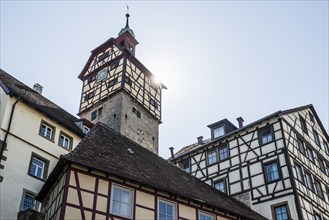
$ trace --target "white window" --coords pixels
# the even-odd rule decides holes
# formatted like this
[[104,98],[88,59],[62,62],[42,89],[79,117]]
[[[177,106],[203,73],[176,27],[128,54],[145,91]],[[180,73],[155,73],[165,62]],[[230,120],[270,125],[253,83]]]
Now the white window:
[[53,137],[53,127],[52,127],[49,125],[43,122],[42,122],[39,130],[39,134],[44,137],[48,139],[52,139]]
[[117,186],[118,185],[113,185],[111,195],[111,201],[110,206],[111,204],[110,212],[113,214],[128,218],[132,218],[132,207],[133,195],[133,191],[130,189],[125,188]]
[[263,145],[273,141],[273,134],[271,126],[266,126],[268,127],[262,128],[259,132],[260,144]]
[[213,220],[216,218],[212,215],[201,212],[199,212],[199,220]]
[[176,219],[176,205],[173,203],[167,201],[161,200],[159,198],[158,203],[158,219],[161,220],[171,220]]
[[229,158],[229,151],[227,146],[225,146],[220,148],[219,149],[219,156],[220,160],[224,160],[228,158]]
[[209,165],[214,163],[217,162],[217,154],[216,149],[209,151],[208,154],[208,163]]
[[265,165],[265,170],[266,182],[272,182],[280,179],[279,171],[277,162],[275,161],[276,162],[271,162]]
[[59,141],[59,145],[67,149],[70,149],[71,145],[71,138],[61,133],[60,136]]
[[29,170],[29,174],[38,178],[43,179],[44,179],[44,175],[46,164],[45,162],[34,156],[32,156]]
[[214,132],[214,138],[217,138],[223,136],[225,133],[224,129],[224,125],[222,126],[221,126],[217,128],[215,128],[213,132]]

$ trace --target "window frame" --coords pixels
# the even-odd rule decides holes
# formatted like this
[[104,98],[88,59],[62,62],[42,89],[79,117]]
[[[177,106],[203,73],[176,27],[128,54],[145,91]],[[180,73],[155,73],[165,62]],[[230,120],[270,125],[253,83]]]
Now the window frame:
[[321,215],[317,212],[314,211],[313,216],[314,216],[314,220],[322,220],[322,219]]
[[300,124],[302,131],[306,134],[308,134],[307,123],[306,124],[306,119],[300,115],[299,114]]
[[[281,174],[281,168],[279,163],[278,160],[274,160],[264,163],[263,167],[264,173],[265,181],[267,184],[279,181],[282,179]],[[278,178],[270,180],[269,179],[269,174],[267,172],[267,166],[272,165],[270,164],[274,164],[275,163],[277,167]]]
[[[44,120],[41,120],[39,128],[39,135],[44,138],[53,142],[54,142],[55,133],[56,129],[55,126],[52,125]],[[46,133],[47,128],[49,128],[51,129],[50,137],[48,138],[46,134],[47,132]],[[43,125],[46,127],[45,129],[45,133],[43,133],[41,129]]]
[[[226,145],[221,145],[223,146],[219,147],[218,152],[218,160],[220,161],[224,161],[229,159],[230,157],[230,152],[229,148],[227,144],[224,144]],[[226,151],[227,156],[224,158],[221,157],[221,155],[225,155],[225,151],[224,154],[221,154],[221,150],[225,150],[223,149],[227,149],[227,153]]]
[[[133,217],[134,198],[134,190],[130,188],[116,184],[112,184],[111,189],[111,194],[110,201],[109,206],[110,204],[109,211],[110,209],[110,214],[123,217],[125,218],[132,219]],[[130,204],[129,215],[125,215],[119,212],[119,213],[113,211],[114,197],[114,190],[116,189],[120,189],[118,190],[128,192],[130,198],[129,199]],[[121,205],[121,200],[120,203]]]
[[314,185],[316,193],[318,196],[319,197],[324,200],[324,193],[321,185],[321,181],[315,178],[314,179]]
[[285,207],[286,209],[286,211],[288,219],[291,219],[291,216],[288,202],[284,201],[286,202],[283,202],[271,205],[270,208],[271,208],[272,218],[273,220],[277,220],[277,218],[276,209],[281,207]]
[[[302,166],[297,163],[295,163],[295,171],[298,182],[299,181],[304,184],[305,184],[304,174],[303,173]],[[300,170],[300,176],[299,174],[297,170]]]
[[201,218],[201,214],[202,215],[209,218],[210,216],[211,220],[215,220],[215,215],[213,214],[208,213],[200,210],[198,210],[198,220],[202,219]]
[[313,150],[309,145],[306,145],[307,158],[313,163],[315,163],[315,160]]
[[213,129],[213,139],[215,139],[221,137],[225,135],[225,125],[220,125],[216,127]]
[[[218,162],[218,156],[217,149],[215,148],[211,148],[213,149],[208,150],[207,155],[207,161],[208,165],[210,165],[214,164]],[[212,156],[214,152],[215,153],[215,157],[213,156],[209,157],[211,154]],[[215,158],[215,161],[213,161],[213,158]],[[211,159],[212,161],[209,160]]]
[[[259,129],[258,132],[258,138],[260,146],[268,144],[274,141],[275,141],[274,138],[274,134],[272,125],[266,125],[266,126]],[[267,132],[269,133],[265,136],[264,133]],[[264,137],[266,137],[266,142],[264,142]],[[271,140],[267,140],[269,139],[270,136],[271,138]]]
[[[59,146],[69,151],[73,150],[72,149],[73,143],[73,138],[69,135],[62,131],[61,130],[59,135],[58,142],[58,146]],[[65,139],[63,140],[68,139],[69,142],[67,147],[63,145],[65,144],[63,143],[65,142],[61,143],[61,136],[65,137],[63,138]]]
[[[29,164],[27,174],[32,177],[38,179],[42,181],[45,181],[47,177],[48,174],[49,164],[50,161],[39,155],[33,152],[32,151]],[[35,159],[43,163],[44,165],[42,172],[42,177],[39,177],[32,172],[33,159]]]
[[306,155],[305,146],[305,145],[302,139],[298,137],[297,140],[298,148],[300,152],[304,155]]
[[319,155],[318,157],[318,161],[320,169],[325,175],[326,173],[326,165],[324,159],[322,159]]
[[[220,191],[227,194],[227,192],[226,181],[224,177],[223,179],[222,179],[215,181],[213,185],[214,187],[215,188]],[[222,189],[225,191],[223,191],[215,186],[220,183],[223,183],[224,188]]]
[[31,191],[24,188],[23,187],[23,191],[20,204],[19,210],[22,211],[29,209],[31,207],[24,209],[25,199],[26,195],[27,195],[33,198],[34,203],[35,202],[33,210],[40,211],[41,207],[41,203],[39,202],[35,199],[37,195],[37,194]]
[[[191,168],[190,159],[188,158],[186,158],[182,160],[178,163],[180,168],[181,169],[186,172],[189,173],[191,172]],[[184,165],[186,165],[187,163],[188,167],[187,169]]]
[[320,139],[318,134],[313,128],[314,143],[315,141],[316,145],[320,146]]
[[163,199],[164,198],[158,198],[157,209],[157,219],[160,219],[160,202],[161,202],[167,205],[171,205],[172,206],[173,214],[173,220],[176,220],[177,218],[177,203]]
[[312,178],[312,176],[308,171],[304,171],[305,175],[305,180],[307,188],[311,190],[311,191],[315,193],[314,182]]

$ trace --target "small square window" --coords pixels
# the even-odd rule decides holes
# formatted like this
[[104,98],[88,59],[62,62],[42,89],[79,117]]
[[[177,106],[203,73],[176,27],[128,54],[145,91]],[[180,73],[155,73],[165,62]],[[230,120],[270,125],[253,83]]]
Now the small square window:
[[305,154],[305,150],[303,141],[302,141],[299,137],[297,141],[298,143],[298,147],[300,151],[304,156]]
[[24,189],[23,191],[23,195],[21,203],[20,211],[23,211],[28,209],[32,209],[38,211],[39,211],[41,203],[36,200],[35,199],[36,195],[35,194],[28,191]]
[[132,207],[133,197],[133,190],[117,186],[118,185],[112,185],[111,200],[110,206],[111,204],[110,211],[111,213],[116,215],[128,218],[132,218],[132,211],[133,205]]
[[225,193],[226,193],[226,188],[225,179],[223,179],[214,183],[214,187],[219,190]]
[[176,205],[174,203],[170,202],[160,199],[158,201],[158,219],[161,220],[171,220],[176,219]]
[[265,127],[259,130],[259,140],[261,145],[264,145],[273,141],[274,140],[273,136],[272,127],[270,126],[266,126],[268,127]]
[[228,146],[222,146],[224,147],[220,147],[219,150],[219,157],[220,161],[225,160],[229,158],[229,151]]
[[120,60],[119,60],[115,61],[115,62],[111,64],[110,69],[111,70],[112,70],[118,67],[119,65]]
[[87,101],[93,98],[94,96],[94,91],[91,92],[86,94],[84,98],[84,101]]
[[301,127],[304,133],[308,134],[307,125],[305,119],[300,115],[299,115]]
[[83,133],[86,134],[90,131],[90,128],[86,127],[88,126],[83,126]]
[[70,150],[72,147],[72,141],[73,139],[69,136],[61,132],[60,135],[58,145],[66,149]]
[[42,120],[39,131],[39,135],[40,135],[50,140],[53,140],[54,134],[54,129],[55,131],[54,127],[47,123],[43,121]]
[[199,220],[215,220],[215,217],[213,215],[207,214],[203,212],[199,212]]
[[327,142],[325,142],[324,138],[323,141],[324,149],[327,155],[328,154],[329,156],[329,148]]
[[271,162],[267,164],[265,164],[265,172],[266,182],[268,183],[276,181],[280,179],[280,176],[279,169],[277,161],[273,161],[275,162]]
[[94,81],[96,80],[96,76],[95,75],[93,76],[88,78],[88,84],[89,84]]
[[302,167],[300,165],[296,164],[295,163],[295,168],[297,179],[304,184],[304,179],[302,171]]
[[310,174],[307,172],[305,172],[305,176],[307,187],[314,192],[315,191],[312,178],[311,174]]
[[216,149],[214,149],[208,152],[208,163],[209,165],[214,163],[217,162],[217,153]]
[[108,82],[108,87],[112,87],[113,86],[117,83],[118,79],[116,78],[113,79]]
[[214,129],[213,132],[213,137],[216,138],[223,136],[224,136],[225,132],[224,125],[220,126]]
[[127,75],[125,78],[125,83],[131,86],[132,86],[132,81]]
[[98,62],[102,61],[109,56],[109,51],[108,51],[106,52],[105,52],[98,57]]
[[49,161],[34,153],[32,153],[29,166],[28,173],[29,175],[37,178],[43,180],[45,180],[47,176]]
[[313,129],[314,140],[317,145],[320,146],[320,142],[318,133],[314,130]]
[[183,160],[179,163],[179,167],[183,170],[188,173],[190,173],[190,162],[188,158]]

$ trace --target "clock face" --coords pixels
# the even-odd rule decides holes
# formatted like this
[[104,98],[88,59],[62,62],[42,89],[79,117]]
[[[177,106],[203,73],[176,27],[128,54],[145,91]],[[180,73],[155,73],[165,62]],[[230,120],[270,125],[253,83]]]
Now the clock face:
[[105,69],[100,70],[97,75],[96,80],[96,82],[99,82],[106,78],[106,77],[108,73],[107,72],[107,68],[103,68]]

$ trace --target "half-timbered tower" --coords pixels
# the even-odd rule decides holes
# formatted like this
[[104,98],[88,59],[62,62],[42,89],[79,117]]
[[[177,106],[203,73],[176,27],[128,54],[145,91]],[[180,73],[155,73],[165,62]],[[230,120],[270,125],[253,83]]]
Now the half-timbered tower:
[[309,105],[289,110],[276,112],[245,126],[242,125],[243,119],[239,118],[239,129],[226,119],[210,125],[211,133],[211,138],[204,140],[198,137],[198,142],[183,148],[175,154],[171,161],[187,172],[221,191],[239,199],[259,213],[270,219],[329,219],[329,159],[328,136],[313,106]]
[[111,38],[104,43],[93,50],[85,66],[79,76],[83,83],[79,113],[80,117],[85,118],[95,123],[101,121],[113,129],[126,136],[155,153],[158,153],[158,127],[161,122],[161,91],[165,86],[155,81],[153,75],[135,56],[136,45],[138,44],[132,29],[129,28],[129,14],[126,14],[126,26],[119,33],[117,38]]
[[149,220],[153,219],[164,220],[169,219],[192,220],[248,220],[265,220],[265,218],[238,201],[195,178],[179,169],[160,157],[115,131],[98,122],[85,138],[73,152],[62,157],[40,192],[37,199],[43,200],[42,212],[45,216],[45,220],[79,219],[83,220],[90,219],[123,219]]

